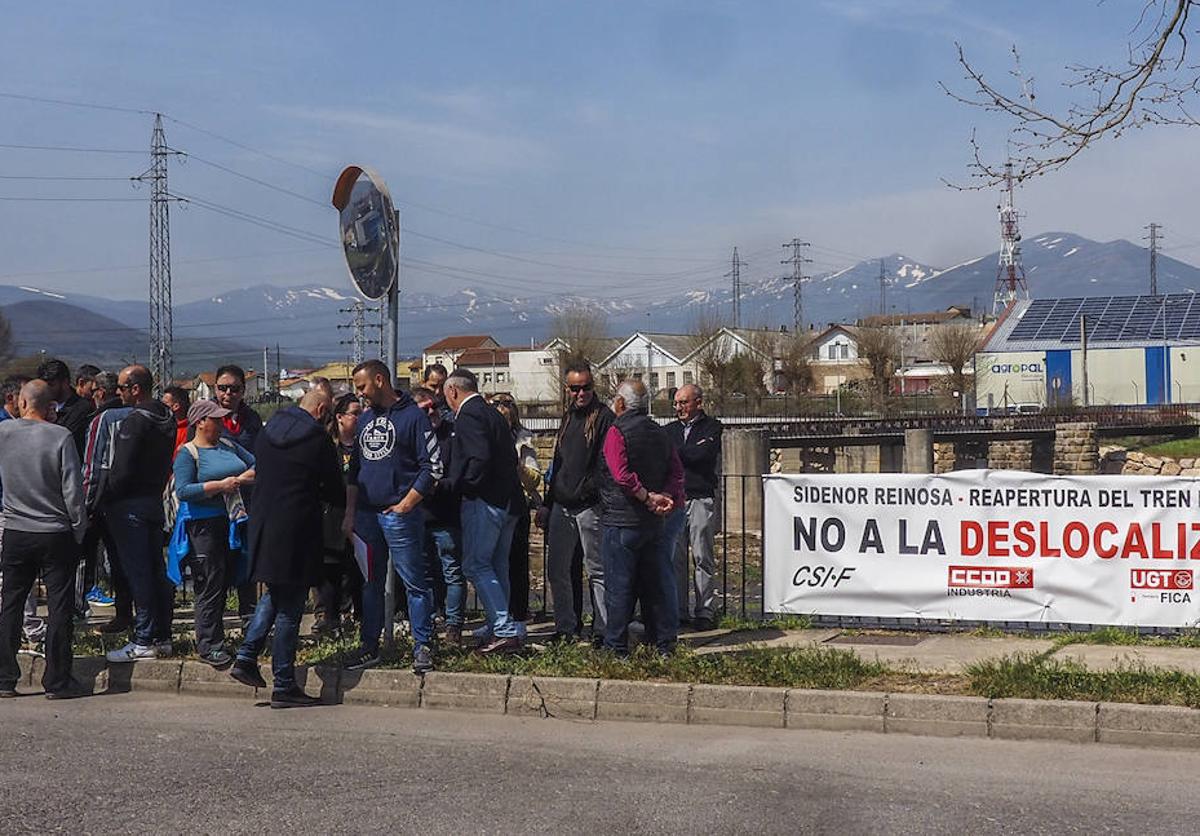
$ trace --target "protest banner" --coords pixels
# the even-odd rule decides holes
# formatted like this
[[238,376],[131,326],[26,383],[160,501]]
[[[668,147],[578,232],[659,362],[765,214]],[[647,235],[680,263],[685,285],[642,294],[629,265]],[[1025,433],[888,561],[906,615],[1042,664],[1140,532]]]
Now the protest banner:
[[1200,564],[1200,480],[1184,477],[1090,476],[1058,477],[1014,471],[972,470],[939,475],[865,474],[764,475],[764,609],[769,612],[861,617],[1185,627],[1200,624],[1200,607],[1194,587]]

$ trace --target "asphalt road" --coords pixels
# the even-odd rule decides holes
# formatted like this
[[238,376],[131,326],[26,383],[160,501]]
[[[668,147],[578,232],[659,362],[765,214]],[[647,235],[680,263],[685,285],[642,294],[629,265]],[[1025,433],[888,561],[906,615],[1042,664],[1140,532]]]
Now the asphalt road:
[[1195,787],[1200,754],[1113,747],[828,733],[519,719],[444,712],[339,706],[277,711],[223,699],[129,694],[55,703],[34,696],[0,702],[0,832],[143,833],[553,832],[558,833],[899,833],[1195,833],[1200,799]]

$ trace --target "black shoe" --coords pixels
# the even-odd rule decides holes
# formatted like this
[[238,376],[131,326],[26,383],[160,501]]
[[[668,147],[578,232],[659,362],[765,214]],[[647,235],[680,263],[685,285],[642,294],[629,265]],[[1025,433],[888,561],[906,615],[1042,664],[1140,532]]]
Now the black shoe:
[[95,628],[96,633],[108,635],[123,633],[129,630],[132,625],[131,619],[123,617],[114,617],[114,618],[102,624]]
[[717,623],[715,619],[711,617],[696,617],[692,623],[694,631],[701,632],[710,631],[716,629]]
[[591,645],[593,649],[598,650],[603,649],[604,645],[604,640],[603,636],[593,636],[591,640]]
[[221,647],[210,651],[200,656],[200,660],[216,669],[221,670],[230,666],[233,661],[233,657]]
[[303,689],[298,686],[294,686],[290,689],[285,691],[276,690],[272,691],[270,707],[274,709],[301,707],[309,707],[323,704],[319,697],[312,697],[306,694]]
[[412,670],[417,674],[424,674],[433,670],[434,666],[433,655],[429,646],[423,644],[417,646],[414,652]]
[[573,645],[579,641],[579,636],[571,633],[561,632],[556,632],[548,638],[547,643],[553,645]]
[[0,686],[0,699],[17,697],[19,694],[14,685],[10,686]]
[[74,699],[92,695],[92,691],[77,680],[73,679],[65,688],[53,691],[46,691],[45,695],[46,699],[54,700]]
[[379,664],[380,658],[378,650],[373,651],[360,648],[359,650],[350,653],[344,657],[343,664],[344,669],[350,671],[359,671],[375,667]]
[[254,662],[238,659],[233,664],[230,670],[230,676],[236,681],[249,687],[258,688],[266,688],[267,684],[258,667]]

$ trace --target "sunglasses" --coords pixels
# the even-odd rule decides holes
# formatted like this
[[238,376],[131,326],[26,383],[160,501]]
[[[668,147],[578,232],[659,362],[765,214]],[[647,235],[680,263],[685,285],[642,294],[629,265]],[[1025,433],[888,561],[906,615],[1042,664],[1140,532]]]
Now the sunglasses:
[[594,384],[590,383],[589,384],[577,385],[570,385],[566,388],[573,393],[578,393],[588,391],[592,391],[594,388]]
[[243,391],[243,387],[235,384],[218,384],[216,387],[217,390],[224,393],[239,393]]

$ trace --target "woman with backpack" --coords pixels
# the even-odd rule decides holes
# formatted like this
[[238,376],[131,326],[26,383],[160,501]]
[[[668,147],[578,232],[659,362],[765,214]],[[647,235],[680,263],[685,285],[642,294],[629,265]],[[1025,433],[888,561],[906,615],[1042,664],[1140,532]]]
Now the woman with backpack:
[[241,487],[254,484],[254,455],[233,441],[223,437],[223,419],[231,413],[215,401],[205,400],[193,404],[188,411],[188,423],[194,430],[194,439],[180,447],[174,460],[175,492],[180,504],[169,549],[168,577],[178,585],[182,580],[182,564],[186,562],[191,568],[195,590],[195,629],[198,653],[201,660],[217,668],[227,668],[234,659],[224,648],[224,615],[228,588],[244,582],[248,564],[243,548],[245,523],[248,518],[241,494]]

